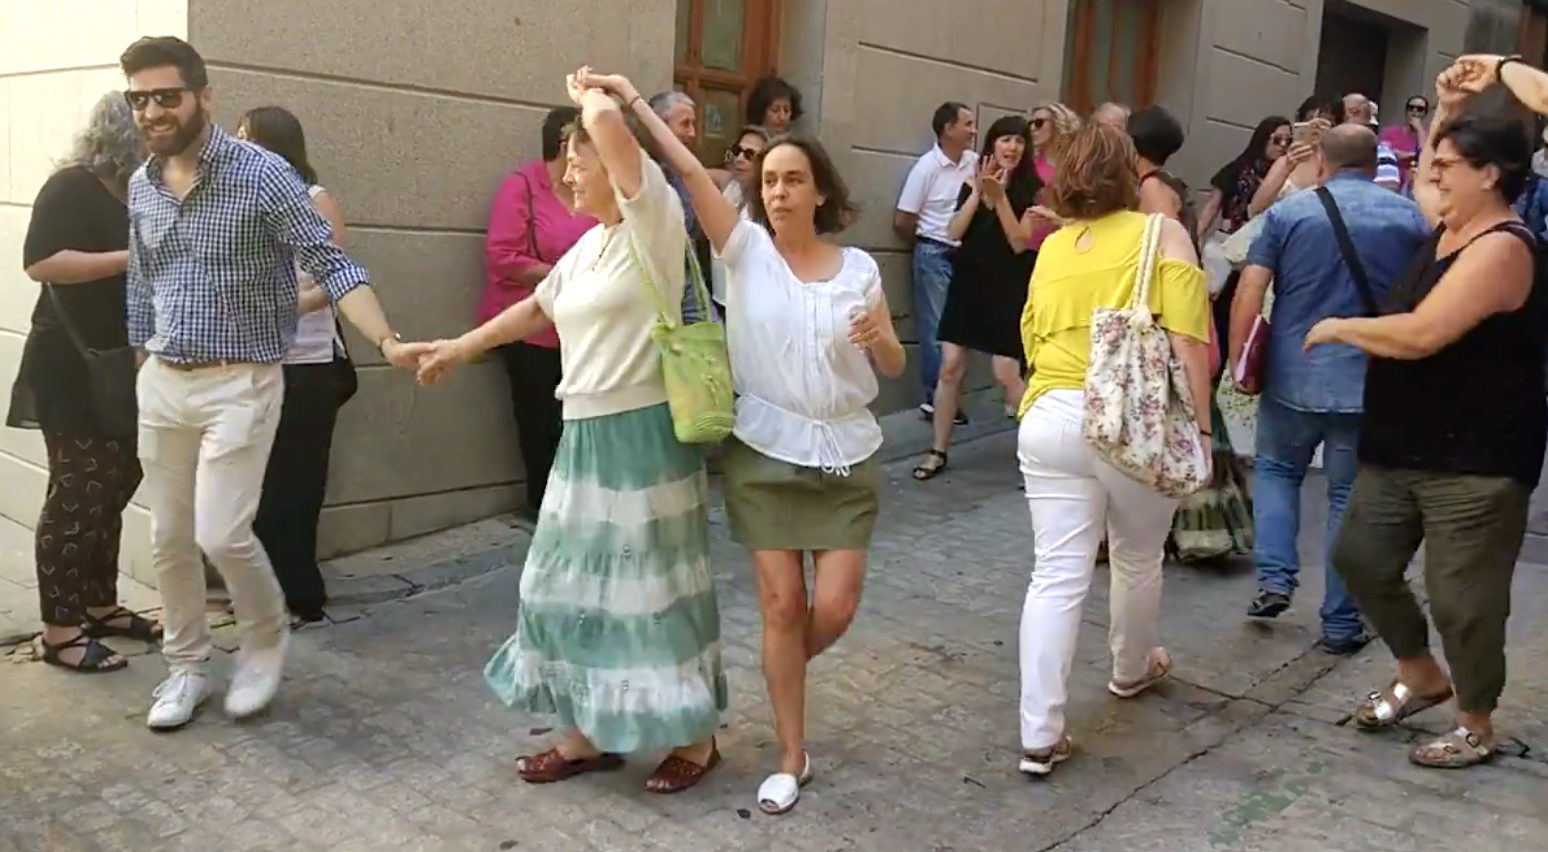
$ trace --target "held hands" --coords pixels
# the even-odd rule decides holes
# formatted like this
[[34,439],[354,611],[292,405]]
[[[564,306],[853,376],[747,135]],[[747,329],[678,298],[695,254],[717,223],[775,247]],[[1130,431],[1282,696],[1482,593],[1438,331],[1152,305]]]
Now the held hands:
[[596,73],[588,66],[584,66],[572,75],[583,90],[598,90],[616,98],[623,104],[627,105],[640,96],[638,91],[626,76],[620,75],[604,75]]
[[895,338],[895,331],[885,299],[877,298],[864,308],[857,308],[851,313],[848,339],[852,344],[865,351],[870,352],[878,346],[889,342]]
[[424,385],[436,384],[445,378],[454,367],[468,363],[475,353],[459,338],[450,340],[438,340],[432,343],[420,344],[427,348],[417,359],[417,380]]
[[414,369],[418,366],[420,357],[430,349],[431,344],[423,342],[411,342],[405,343],[394,338],[390,338],[381,344],[380,350],[383,356],[392,366],[404,369]]

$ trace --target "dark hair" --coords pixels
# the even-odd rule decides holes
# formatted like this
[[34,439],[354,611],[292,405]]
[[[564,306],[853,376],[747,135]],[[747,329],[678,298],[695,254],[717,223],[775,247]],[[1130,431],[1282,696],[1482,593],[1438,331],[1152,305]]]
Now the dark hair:
[[1022,138],[1026,145],[1023,156],[1012,173],[1007,177],[1006,184],[1007,193],[1017,198],[1032,199],[1043,186],[1036,174],[1030,131],[1030,122],[1024,117],[1017,115],[1006,115],[994,121],[982,138],[981,154],[987,158],[994,153],[995,144],[1001,137],[1014,136]]
[[1405,111],[1409,105],[1416,100],[1423,101],[1427,111],[1431,105],[1429,98],[1424,94],[1420,93],[1411,96],[1405,99],[1404,105]]
[[304,130],[298,118],[288,110],[279,106],[265,106],[249,110],[241,118],[237,126],[246,128],[248,140],[282,157],[293,167],[307,185],[314,185],[319,182],[317,173],[308,160]]
[[767,128],[758,124],[745,124],[739,128],[738,132],[732,139],[738,143],[745,137],[749,135],[757,136],[765,145],[773,137]]
[[1169,158],[1182,148],[1185,141],[1185,133],[1180,123],[1169,111],[1158,105],[1151,105],[1131,114],[1127,122],[1127,130],[1138,154],[1157,166],[1164,166]]
[[174,36],[147,36],[134,41],[120,56],[120,67],[126,78],[147,69],[171,66],[177,68],[185,87],[194,92],[200,92],[209,85],[207,68],[202,56],[187,42]]
[[578,125],[580,113],[575,107],[564,106],[550,110],[543,122],[541,130],[542,150],[543,161],[551,162],[564,155],[563,146],[564,139],[569,132],[574,132],[574,127]]
[[1435,145],[1448,139],[1463,159],[1475,168],[1496,167],[1500,174],[1497,189],[1508,203],[1514,203],[1523,190],[1532,171],[1532,146],[1519,117],[1501,112],[1464,108],[1462,112],[1446,122],[1435,134]]
[[1072,136],[1064,150],[1049,193],[1050,206],[1062,219],[1095,219],[1120,210],[1133,209],[1138,201],[1137,154],[1128,133],[1105,124],[1093,122],[1086,124]]
[[1296,111],[1296,121],[1301,122],[1310,121],[1316,113],[1326,113],[1330,118],[1332,124],[1337,125],[1346,122],[1346,114],[1342,98],[1332,98],[1314,94],[1303,101]]
[[[754,160],[754,173],[761,176],[765,162],[770,153],[781,147],[790,146],[800,149],[807,157],[816,189],[826,200],[815,212],[814,225],[818,234],[836,234],[845,229],[859,213],[859,207],[852,202],[848,188],[822,144],[813,137],[797,134],[785,134],[772,138]],[[752,220],[766,227],[770,227],[761,191],[754,191],[747,198],[747,211]]]
[[935,111],[932,118],[932,129],[938,138],[950,126],[957,122],[962,112],[969,109],[965,104],[952,101],[948,101],[941,104]]
[[1267,163],[1265,151],[1275,131],[1279,128],[1292,125],[1291,119],[1277,114],[1263,118],[1255,128],[1245,148],[1233,161],[1239,165]]
[[798,89],[780,77],[770,75],[757,81],[749,93],[745,115],[747,124],[760,126],[764,125],[767,111],[776,101],[783,99],[789,101],[791,109],[791,122],[798,120],[804,115],[802,95]]

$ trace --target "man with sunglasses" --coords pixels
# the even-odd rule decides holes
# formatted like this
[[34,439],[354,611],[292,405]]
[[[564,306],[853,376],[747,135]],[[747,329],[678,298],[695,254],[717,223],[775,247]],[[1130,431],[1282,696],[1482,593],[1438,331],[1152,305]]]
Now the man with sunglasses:
[[285,603],[271,564],[252,528],[283,394],[281,363],[297,328],[297,266],[311,274],[346,318],[395,366],[414,369],[428,345],[403,343],[388,322],[368,282],[369,276],[334,244],[330,227],[314,206],[302,179],[286,161],[229,135],[209,120],[211,94],[206,65],[194,47],[175,37],[146,37],[130,45],[119,61],[128,83],[125,95],[152,158],[131,177],[128,192],[130,227],[126,295],[129,345],[138,350],[138,453],[144,469],[144,493],[152,518],[152,556],[164,609],[163,653],[170,675],[158,688],[146,722],[152,729],[171,730],[187,724],[210,694],[207,673],[212,644],[205,616],[206,581],[201,550],[224,578],[244,637],[225,702],[227,714],[241,719],[267,707],[279,686],[289,635]]
[[1396,156],[1403,188],[1407,189],[1411,184],[1412,170],[1417,164],[1421,144],[1428,134],[1427,125],[1430,108],[1427,98],[1422,95],[1415,95],[1406,102],[1404,115],[1401,123],[1388,126],[1380,131],[1380,141],[1390,147]]

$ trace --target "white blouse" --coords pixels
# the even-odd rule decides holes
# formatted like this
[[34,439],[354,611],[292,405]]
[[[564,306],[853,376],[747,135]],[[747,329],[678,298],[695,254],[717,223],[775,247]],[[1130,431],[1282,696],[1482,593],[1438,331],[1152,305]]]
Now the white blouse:
[[734,435],[743,443],[770,458],[801,466],[847,475],[851,466],[871,457],[882,445],[882,431],[869,406],[879,394],[878,381],[868,355],[848,340],[850,317],[883,297],[878,266],[866,252],[850,247],[843,248],[843,266],[831,280],[800,282],[778,252],[767,229],[745,218],[736,225],[721,253],[732,285],[727,294],[727,340],[736,392]]
[[[714,257],[711,263],[711,292],[713,301],[722,307],[726,305],[727,276],[726,263],[718,257]],[[750,215],[746,205],[740,180],[733,178],[722,191],[723,197],[738,210],[743,219],[749,219]]]

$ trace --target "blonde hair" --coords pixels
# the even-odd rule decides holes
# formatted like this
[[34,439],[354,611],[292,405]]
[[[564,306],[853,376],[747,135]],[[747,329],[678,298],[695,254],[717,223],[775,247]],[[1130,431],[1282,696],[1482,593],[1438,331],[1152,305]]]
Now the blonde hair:
[[1069,140],[1084,126],[1081,117],[1069,107],[1059,102],[1042,102],[1034,107],[1027,113],[1030,120],[1039,110],[1048,113],[1052,119],[1053,134],[1047,150],[1037,152],[1046,159],[1053,160],[1059,151],[1069,144]]

